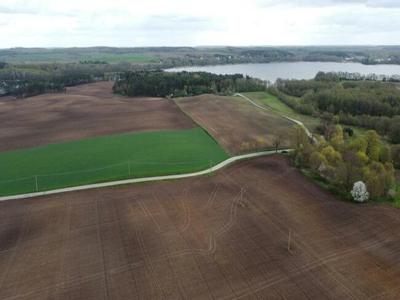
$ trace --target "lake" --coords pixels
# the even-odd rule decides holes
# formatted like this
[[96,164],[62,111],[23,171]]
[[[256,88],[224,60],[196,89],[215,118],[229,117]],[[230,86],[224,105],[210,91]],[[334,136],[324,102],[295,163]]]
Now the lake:
[[227,65],[201,66],[183,67],[168,69],[165,71],[187,71],[191,72],[200,71],[208,72],[218,74],[235,74],[239,73],[271,82],[275,82],[277,78],[288,79],[312,79],[319,71],[328,72],[341,72],[359,73],[364,75],[373,74],[390,76],[395,75],[400,75],[400,65],[365,65],[358,63],[354,63],[348,62],[344,63],[328,62],[283,62],[281,63],[242,64]]

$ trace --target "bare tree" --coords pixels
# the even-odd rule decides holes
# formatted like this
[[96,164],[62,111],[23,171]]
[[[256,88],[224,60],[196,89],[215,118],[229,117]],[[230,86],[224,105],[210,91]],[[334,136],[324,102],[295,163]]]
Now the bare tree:
[[273,139],[272,142],[276,152],[277,152],[279,148],[283,142],[284,138],[284,136],[283,132],[277,132],[273,135]]

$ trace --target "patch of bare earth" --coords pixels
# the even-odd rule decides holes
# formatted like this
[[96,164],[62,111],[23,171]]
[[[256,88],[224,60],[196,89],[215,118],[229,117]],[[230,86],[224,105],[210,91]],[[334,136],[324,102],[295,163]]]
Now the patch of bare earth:
[[127,132],[182,129],[191,128],[194,124],[176,105],[173,101],[160,98],[132,98],[119,96],[112,93],[112,82],[99,82],[68,88],[67,93],[46,94],[24,99],[3,101],[0,107],[0,121],[1,125],[0,138],[0,151],[4,151],[37,146],[80,139],[97,136]]
[[271,112],[261,110],[242,99],[238,97],[227,97],[211,95],[202,95],[200,96],[184,98],[177,100],[178,105],[198,123],[206,129],[226,150],[232,154],[236,154],[268,148],[274,147],[274,138],[279,135],[283,136],[280,146],[283,147],[290,146],[290,136],[292,133],[292,123],[285,119]]
[[[304,177],[281,156],[273,156],[245,161],[224,169],[212,176],[71,193],[33,199],[0,203],[0,299],[213,299],[400,299],[400,219],[398,210],[384,205],[356,205],[337,200]],[[288,249],[288,232],[291,231],[291,241]]]

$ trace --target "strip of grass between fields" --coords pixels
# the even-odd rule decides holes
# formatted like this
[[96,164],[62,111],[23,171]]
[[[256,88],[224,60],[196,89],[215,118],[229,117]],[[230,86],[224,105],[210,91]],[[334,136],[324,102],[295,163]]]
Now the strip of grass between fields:
[[243,94],[250,98],[254,101],[261,105],[264,105],[268,107],[272,110],[276,112],[298,120],[304,123],[304,125],[312,131],[314,131],[315,127],[321,122],[316,118],[309,116],[303,115],[296,112],[280,100],[277,97],[266,92],[251,92]]
[[[316,117],[305,115],[298,113],[284,103],[277,97],[266,92],[251,92],[247,93],[242,93],[245,95],[255,101],[259,104],[264,105],[279,113],[298,120],[304,123],[305,126],[313,132],[318,125],[320,124],[320,120]],[[366,130],[363,128],[353,126],[343,125],[343,126],[352,128],[356,134],[363,134]]]
[[186,130],[149,132],[122,134],[92,138],[76,141],[8,152],[0,153],[0,196],[40,191],[114,180],[192,172],[205,169],[228,158],[228,154],[200,127]]

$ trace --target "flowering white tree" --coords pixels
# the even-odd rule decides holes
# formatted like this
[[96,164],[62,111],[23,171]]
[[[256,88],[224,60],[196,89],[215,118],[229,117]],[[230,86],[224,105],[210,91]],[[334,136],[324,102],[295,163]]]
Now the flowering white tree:
[[354,201],[360,202],[364,202],[368,200],[369,196],[369,191],[368,193],[367,188],[364,182],[360,181],[356,182],[355,181],[353,188],[351,192],[351,194],[353,197]]

